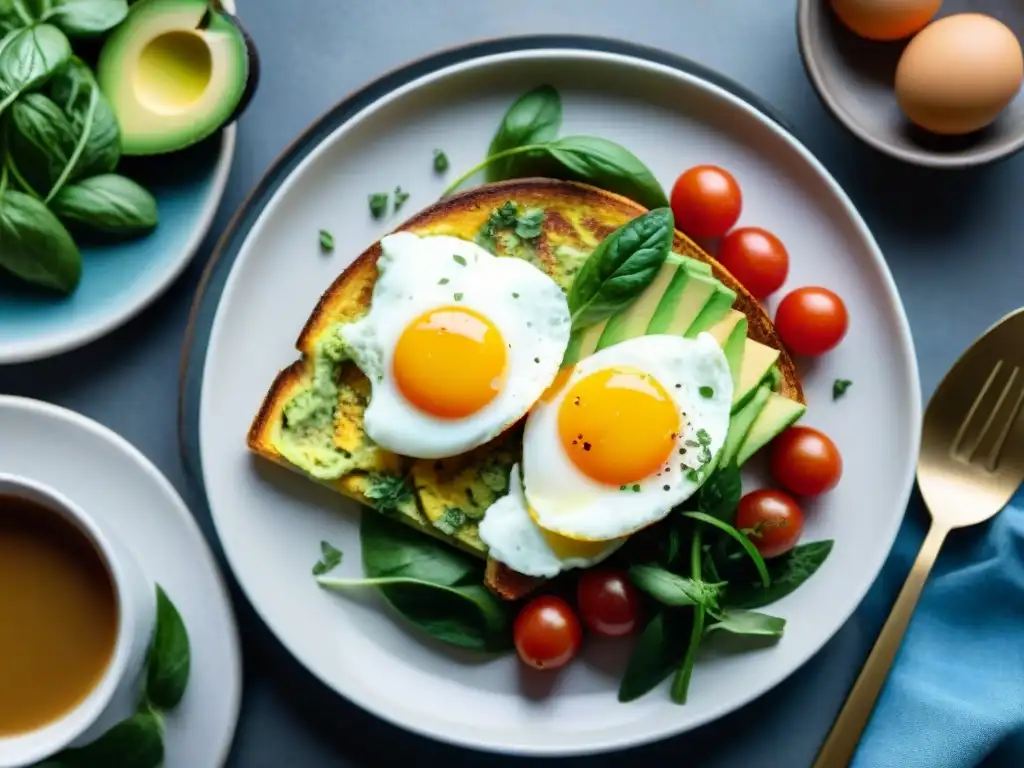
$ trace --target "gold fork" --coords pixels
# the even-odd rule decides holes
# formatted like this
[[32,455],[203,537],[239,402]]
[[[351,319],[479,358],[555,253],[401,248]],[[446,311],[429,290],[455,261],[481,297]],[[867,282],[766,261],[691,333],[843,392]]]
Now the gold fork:
[[918,484],[932,518],[930,528],[896,602],[814,763],[814,768],[842,768],[849,765],[898,650],[923,587],[950,530],[976,524],[995,516],[1006,504],[1024,479],[1024,426],[1019,418],[1024,397],[1024,309],[1019,309],[996,323],[960,357],[931,398],[925,413],[917,474]]

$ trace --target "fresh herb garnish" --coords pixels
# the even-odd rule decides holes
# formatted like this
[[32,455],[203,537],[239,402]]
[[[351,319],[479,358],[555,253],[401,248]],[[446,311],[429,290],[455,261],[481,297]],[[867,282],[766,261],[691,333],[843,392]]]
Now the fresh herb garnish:
[[714,395],[714,389],[709,386],[701,386],[699,389],[699,393],[703,398],[708,399],[712,398]]
[[706,634],[716,630],[724,631],[732,634],[764,636],[777,638],[782,636],[786,623],[785,619],[758,612],[741,610],[734,610],[715,615],[716,622],[710,625],[706,630]]
[[446,172],[449,168],[449,161],[447,156],[441,149],[435,149],[433,152],[433,165],[435,172],[441,174]]
[[629,571],[630,580],[640,589],[662,604],[673,607],[701,605],[717,607],[722,584],[708,584],[699,578],[687,578],[655,566],[640,565],[631,567]]
[[777,601],[789,594],[809,579],[825,561],[831,552],[834,543],[830,540],[824,540],[798,545],[785,554],[769,559],[766,564],[770,577],[770,585],[766,587],[752,580],[735,580],[730,582],[722,604],[727,608],[756,609]]
[[335,243],[333,235],[328,230],[321,229],[319,232],[319,241],[321,249],[326,252],[334,251]]
[[375,473],[371,473],[368,477],[364,495],[372,502],[375,509],[381,512],[385,512],[398,509],[400,505],[412,501],[413,497],[412,489],[405,478]]
[[834,401],[845,395],[845,394],[852,384],[853,382],[847,379],[836,379],[833,384],[832,395]]
[[448,535],[454,535],[464,526],[467,520],[467,516],[461,508],[455,507],[447,507],[442,516],[435,524],[438,529]]
[[325,541],[321,541],[320,545],[321,551],[321,558],[313,565],[312,572],[314,576],[319,576],[330,572],[340,564],[343,556],[341,551],[334,547],[329,543]]
[[393,196],[393,203],[394,211],[398,212],[400,209],[409,198],[410,194],[402,190],[401,186],[396,186]]
[[520,294],[516,292],[512,292],[512,294],[511,294],[513,299],[518,299],[520,296]]
[[731,525],[717,518],[702,512],[682,512],[683,515],[717,528],[737,541],[751,559],[759,574],[764,587],[770,587],[771,579],[763,558],[758,551],[746,536]]
[[503,231],[513,232],[517,237],[527,240],[534,240],[542,234],[545,217],[545,210],[537,208],[529,209],[520,214],[518,207],[513,201],[506,201],[500,206],[492,210],[477,236],[477,243],[488,249],[495,252],[495,243],[497,235]]
[[458,254],[453,254],[453,260],[461,266],[467,266],[467,260],[462,256]]
[[447,278],[442,278],[438,281],[438,285],[445,285],[449,283],[451,281]]
[[371,193],[368,198],[370,213],[374,219],[379,219],[383,217],[387,210],[389,197],[387,193]]
[[543,209],[538,208],[528,209],[516,217],[515,232],[517,236],[527,240],[531,240],[540,236],[545,218],[545,213]]
[[602,241],[582,265],[570,289],[568,299],[573,331],[593,325],[618,312],[639,297],[650,284],[668,257],[674,238],[674,220],[670,208],[661,208],[642,215],[625,224]]
[[458,302],[462,300],[464,296],[465,295],[461,292],[456,292],[453,296],[454,301]]
[[[521,95],[507,110],[489,146],[488,157],[519,147],[555,139],[561,126],[562,118],[562,104],[558,91],[550,85],[542,85]],[[486,181],[497,181],[514,177],[518,171],[526,171],[528,158],[514,155],[497,161],[486,167],[485,175]]]

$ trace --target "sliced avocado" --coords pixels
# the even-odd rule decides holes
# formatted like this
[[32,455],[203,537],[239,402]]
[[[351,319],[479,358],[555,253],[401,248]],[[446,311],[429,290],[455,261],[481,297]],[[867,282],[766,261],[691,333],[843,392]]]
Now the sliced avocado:
[[572,335],[569,345],[563,358],[563,367],[573,364],[595,352],[599,341],[609,320],[604,320]]
[[740,382],[743,360],[746,349],[746,335],[748,324],[745,315],[738,322],[722,346],[729,366],[735,391]]
[[800,418],[806,410],[806,406],[771,391],[762,410],[753,423],[737,454],[737,463],[742,466],[750,457]]
[[688,337],[692,338],[714,326],[731,308],[736,297],[736,293],[723,285],[719,283],[717,290],[705,305],[686,333]]
[[778,365],[773,365],[769,372],[768,378],[772,391],[778,392],[780,390],[783,379],[781,372]]
[[687,270],[694,274],[712,275],[712,269],[709,263],[690,257],[681,255],[673,252],[668,255],[667,263],[675,263],[683,265]]
[[771,393],[767,384],[763,384],[756,389],[754,394],[731,418],[725,444],[722,451],[721,463],[728,465],[737,455],[740,448],[750,431],[756,419],[762,411]]
[[679,270],[658,306],[647,329],[648,334],[686,335],[694,321],[711,298],[715,294],[720,283],[712,277],[696,274],[692,274],[685,270]]
[[652,282],[637,299],[609,319],[595,349],[600,350],[626,340],[645,335],[652,318],[666,295],[677,274],[686,270],[682,265],[666,261]]
[[769,374],[771,368],[779,357],[779,351],[747,338],[745,342],[745,346],[739,380],[734,390],[732,409],[733,413],[743,406]]
[[732,333],[741,320],[745,323],[746,319],[744,314],[737,310],[731,310],[714,325],[706,330],[718,341],[719,345],[724,349],[729,338]]
[[133,5],[125,21],[109,36],[98,58],[97,79],[120,122],[123,155],[153,155],[179,150],[206,138],[241,113],[256,87],[258,62],[250,39],[233,16],[213,9],[217,5],[204,0],[141,0]]

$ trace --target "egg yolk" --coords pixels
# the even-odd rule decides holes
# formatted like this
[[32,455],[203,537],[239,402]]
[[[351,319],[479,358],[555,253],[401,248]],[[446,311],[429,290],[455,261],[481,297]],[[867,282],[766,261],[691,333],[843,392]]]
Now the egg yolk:
[[676,405],[661,383],[648,374],[634,369],[612,368],[595,372],[582,378],[565,392],[558,415],[559,437],[566,454],[585,475],[601,483],[617,486],[633,483],[656,473],[669,458],[681,429],[681,419]]
[[502,388],[506,372],[507,350],[500,332],[486,317],[470,309],[459,307],[442,307],[424,313],[407,326],[399,338],[394,351],[393,372],[399,390],[413,406],[436,417],[448,419],[462,418],[477,412],[493,400]]

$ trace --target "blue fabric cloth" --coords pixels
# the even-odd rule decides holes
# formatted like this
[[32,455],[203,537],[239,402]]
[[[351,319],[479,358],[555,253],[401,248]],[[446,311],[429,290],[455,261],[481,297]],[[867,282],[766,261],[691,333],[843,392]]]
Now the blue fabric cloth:
[[1024,491],[1020,490],[998,517],[983,526],[953,531],[924,590],[890,675],[852,764],[852,768],[951,768],[1024,766]]

